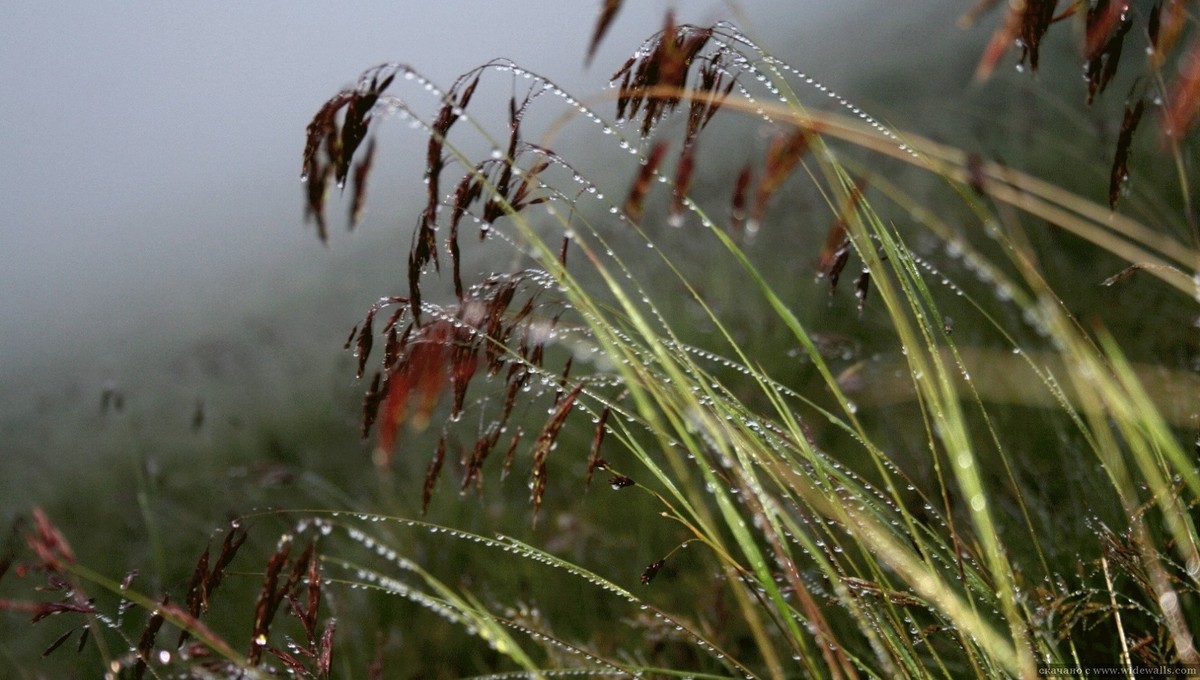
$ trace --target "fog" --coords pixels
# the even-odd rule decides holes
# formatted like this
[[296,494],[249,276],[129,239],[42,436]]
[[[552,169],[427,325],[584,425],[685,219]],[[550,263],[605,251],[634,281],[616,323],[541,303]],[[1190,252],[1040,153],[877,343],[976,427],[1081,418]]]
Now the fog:
[[[0,227],[0,347],[6,372],[55,352],[75,357],[103,350],[88,346],[88,336],[104,329],[118,329],[229,293],[230,281],[249,287],[280,285],[265,274],[287,266],[307,267],[321,258],[323,249],[302,222],[299,161],[304,125],[320,103],[370,65],[393,60],[409,62],[440,83],[494,56],[505,56],[533,66],[571,88],[592,92],[662,17],[670,2],[626,2],[591,70],[584,70],[582,57],[600,2],[457,2],[434,3],[224,3],[217,6],[148,2],[100,3],[24,2],[10,8],[0,32],[2,184],[5,198]],[[738,8],[743,26],[770,43],[799,28],[812,40],[831,3],[762,2]],[[686,2],[679,20],[708,21],[732,15],[725,2]],[[860,3],[839,3],[846,12]]]
[[[354,250],[387,243],[403,262],[411,209],[403,219],[388,217],[385,207],[405,197],[384,182],[371,189],[375,212],[361,234],[345,235],[337,208],[333,242],[324,247],[303,219],[300,161],[306,123],[322,102],[368,67],[386,61],[404,61],[441,84],[493,57],[510,57],[584,96],[600,91],[607,77],[660,24],[667,8],[679,4],[677,20],[704,23],[730,17],[768,49],[838,88],[913,48],[905,28],[934,15],[948,26],[954,21],[943,0],[921,0],[903,8],[877,0],[731,3],[718,0],[626,2],[590,68],[582,60],[601,2],[542,0],[506,3],[459,0],[434,3],[230,3],[196,5],[142,1],[115,3],[21,2],[10,8],[0,30],[0,186],[4,186],[0,236],[0,421],[8,454],[25,445],[53,447],[38,431],[56,430],[75,412],[93,413],[105,383],[130,381],[134,369],[146,385],[174,385],[185,404],[196,398],[189,371],[177,358],[246,333],[246,319],[255,319],[259,333],[272,334],[275,351],[289,351],[305,340],[337,355],[339,340],[381,289],[352,267]],[[252,356],[224,367],[223,380],[254,365]]]

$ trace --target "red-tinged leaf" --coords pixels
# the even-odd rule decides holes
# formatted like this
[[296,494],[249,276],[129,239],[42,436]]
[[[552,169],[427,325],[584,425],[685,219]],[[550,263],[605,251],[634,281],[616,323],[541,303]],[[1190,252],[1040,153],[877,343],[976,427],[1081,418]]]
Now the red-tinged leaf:
[[1008,51],[1020,33],[1020,15],[1017,9],[1010,9],[1003,22],[995,31],[984,49],[979,62],[976,67],[974,78],[979,82],[987,81],[995,70],[1000,60]]
[[566,266],[568,247],[571,239],[570,236],[564,236],[562,240],[558,261],[561,266],[565,268]]
[[[388,375],[383,406],[384,417],[380,427],[380,445],[377,451],[377,463],[384,467],[390,465],[391,452],[394,447],[396,433],[400,425],[407,422],[414,431],[421,431],[425,428],[440,396],[449,381],[453,347],[454,327],[450,321],[438,320],[420,328],[419,335],[409,342],[407,354]],[[416,409],[409,413],[410,401],[417,398]]]
[[398,430],[407,417],[409,400],[414,384],[411,376],[405,374],[406,366],[402,364],[388,379],[385,394],[378,398],[382,403],[384,417],[380,424],[376,454],[376,465],[382,468],[390,469],[391,456],[394,449]]
[[594,29],[592,37],[590,41],[585,59],[585,66],[590,64],[600,43],[606,34],[622,5],[622,0],[604,0],[603,4]]
[[1163,130],[1167,137],[1177,142],[1183,139],[1200,117],[1200,39],[1196,39],[1188,51],[1179,57],[1179,72],[1169,89],[1169,95],[1164,112]]
[[351,330],[343,346],[343,350],[349,350],[358,332],[358,325],[356,324]]
[[1086,27],[1086,34],[1084,40],[1084,60],[1096,58],[1103,50],[1117,24],[1121,24],[1129,11],[1129,0],[1096,0],[1096,4],[1087,8]]
[[1133,109],[1126,107],[1118,139],[1116,153],[1110,173],[1109,198],[1110,208],[1115,209],[1120,197],[1122,189],[1129,176],[1128,162],[1133,135],[1139,123],[1144,110],[1144,100],[1139,100]]
[[593,437],[589,453],[587,468],[585,475],[585,487],[589,487],[595,470],[604,468],[604,461],[600,456],[600,452],[607,429],[607,422],[612,408],[606,406],[600,416]]
[[1114,29],[1124,22],[1129,9],[1129,0],[1096,0],[1095,4],[1088,8],[1086,16],[1085,59],[1090,60],[1100,55],[1106,48]]
[[640,222],[643,214],[644,201],[651,186],[657,169],[664,157],[667,149],[667,143],[659,141],[655,144],[646,159],[640,164],[638,173],[631,187],[624,207],[624,211],[629,220],[635,224]]
[[958,22],[959,26],[963,28],[971,28],[979,18],[999,4],[1000,0],[978,0],[969,10],[959,17]]

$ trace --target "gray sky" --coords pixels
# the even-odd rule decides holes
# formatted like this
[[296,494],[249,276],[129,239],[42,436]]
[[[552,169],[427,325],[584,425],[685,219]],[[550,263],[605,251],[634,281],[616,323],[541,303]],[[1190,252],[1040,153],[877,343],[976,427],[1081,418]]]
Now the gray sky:
[[[89,328],[120,323],[121,309],[174,304],[229,293],[221,286],[267,264],[311,262],[323,249],[302,222],[299,162],[305,124],[320,103],[368,67],[384,61],[405,61],[442,83],[491,57],[506,56],[527,64],[578,92],[596,92],[612,69],[658,24],[666,7],[679,4],[680,21],[706,22],[731,15],[722,0],[630,0],[622,11],[590,73],[581,67],[600,0],[564,0],[323,3],[302,2],[186,3],[140,1],[79,3],[48,0],[10,3],[0,29],[0,181],[4,197],[0,225],[0,366],[9,368],[58,334],[86,335]],[[781,51],[814,41],[824,12],[856,13],[879,2],[744,2],[744,26]]]
[[[0,345],[6,363],[14,360],[13,350],[43,339],[51,321],[99,324],[161,285],[165,294],[184,281],[201,287],[245,270],[249,263],[299,257],[319,247],[302,233],[298,172],[304,125],[320,103],[372,64],[394,60],[411,63],[441,82],[493,56],[507,56],[549,71],[567,84],[581,83],[582,53],[599,3],[590,0],[501,2],[461,1],[338,3],[289,2],[209,3],[28,1],[9,4],[0,28],[0,176],[4,198],[0,221]],[[656,25],[667,2],[628,2],[591,78],[596,82],[644,30],[629,27]],[[717,17],[720,2],[696,2],[692,19]]]

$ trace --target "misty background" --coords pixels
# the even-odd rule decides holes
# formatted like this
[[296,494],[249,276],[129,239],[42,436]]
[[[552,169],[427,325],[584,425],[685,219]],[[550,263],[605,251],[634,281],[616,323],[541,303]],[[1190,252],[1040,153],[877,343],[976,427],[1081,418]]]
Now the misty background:
[[[305,126],[320,104],[369,66],[403,60],[442,84],[492,57],[510,57],[584,97],[599,92],[611,74],[676,4],[679,22],[707,23],[730,17],[769,51],[813,74],[885,120],[898,102],[858,95],[855,85],[904,59],[940,58],[914,28],[953,30],[946,0],[898,3],[864,0],[837,2],[626,1],[590,69],[582,60],[601,3],[597,0],[498,2],[460,0],[436,3],[108,3],[20,2],[10,5],[0,29],[0,184],[5,198],[0,226],[0,428],[7,514],[54,487],[45,466],[71,467],[102,433],[105,392],[120,394],[124,410],[142,413],[135,434],[188,427],[239,410],[221,399],[253,401],[266,409],[284,408],[304,395],[292,393],[264,403],[264,395],[307,380],[309,389],[358,392],[339,345],[376,297],[400,289],[413,214],[414,164],[383,144],[377,165],[406,166],[409,174],[389,186],[386,171],[371,184],[368,218],[357,234],[345,234],[342,203],[331,205],[331,243],[324,247],[303,218],[299,173]],[[358,259],[395,253],[394,272],[358,266]],[[952,76],[962,83],[975,58],[964,51]]]

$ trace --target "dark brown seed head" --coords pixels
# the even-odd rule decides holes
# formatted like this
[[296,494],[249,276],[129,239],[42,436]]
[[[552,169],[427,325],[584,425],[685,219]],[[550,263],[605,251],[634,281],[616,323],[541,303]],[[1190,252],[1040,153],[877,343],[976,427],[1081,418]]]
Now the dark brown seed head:
[[612,408],[606,406],[599,418],[594,434],[589,454],[587,469],[585,475],[585,487],[589,486],[595,471],[605,467],[605,460],[599,456],[607,428],[607,421]]
[[1115,209],[1120,197],[1121,192],[1129,176],[1129,169],[1128,164],[1132,139],[1143,113],[1145,104],[1144,100],[1140,100],[1133,108],[1126,107],[1118,139],[1115,157],[1110,172],[1109,197],[1110,208]]
[[640,577],[640,580],[643,585],[647,585],[654,579],[665,563],[665,559],[660,559],[646,566]]
[[640,223],[643,212],[643,204],[653,180],[657,169],[665,156],[668,144],[660,141],[655,144],[645,161],[639,167],[638,173],[631,187],[624,207],[624,211],[629,220],[635,224]]
[[599,15],[590,41],[585,59],[585,66],[590,64],[601,41],[607,32],[621,7],[623,0],[604,0],[603,6]]
[[622,475],[614,475],[609,481],[611,487],[615,490],[620,490],[636,484],[636,483],[632,478]]

